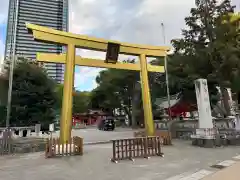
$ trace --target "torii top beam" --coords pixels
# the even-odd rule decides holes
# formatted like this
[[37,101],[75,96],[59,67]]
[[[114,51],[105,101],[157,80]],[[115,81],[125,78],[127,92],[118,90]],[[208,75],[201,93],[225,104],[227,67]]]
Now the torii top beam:
[[[132,44],[115,41],[108,41],[104,39],[88,37],[89,36],[78,35],[71,33],[61,31],[41,26],[26,23],[27,28],[31,31],[35,39],[39,41],[47,42],[57,44],[55,43],[66,45],[70,43],[75,45],[75,47],[80,47],[86,49],[101,51],[106,51],[108,43],[111,42],[115,43],[120,44],[120,53],[125,54],[131,55],[135,55],[140,56],[138,55],[144,54],[149,57],[157,57],[166,56],[167,51],[171,49],[169,47],[159,46],[148,46]],[[105,63],[102,61],[96,59],[88,58],[83,58],[79,56],[75,56],[75,65],[95,67],[110,68],[122,69],[129,70],[140,71],[140,64],[118,63],[115,64]],[[66,63],[66,55],[61,53],[61,55],[50,53],[37,53],[37,60],[39,61],[53,63]],[[163,72],[165,71],[163,66],[156,66],[148,64],[146,69],[150,72]]]
[[142,54],[144,54],[148,57],[162,57],[166,56],[167,51],[169,51],[171,47],[160,46],[138,45],[134,44],[124,43],[116,41],[108,41],[104,39],[85,36],[62,31],[56,30],[49,28],[28,23],[26,23],[27,28],[33,32],[33,35],[35,39],[40,40],[51,43],[67,44],[71,43],[70,42],[76,46],[76,48],[80,48],[99,51],[104,51],[104,53],[107,49],[107,45],[109,42],[112,43],[120,44],[120,54],[133,55],[138,56]]

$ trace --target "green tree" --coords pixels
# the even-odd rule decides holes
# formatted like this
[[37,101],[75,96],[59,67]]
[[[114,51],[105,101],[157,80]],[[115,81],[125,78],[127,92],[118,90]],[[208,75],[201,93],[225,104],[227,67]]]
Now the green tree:
[[7,101],[7,96],[8,84],[7,77],[3,74],[1,75],[0,73],[0,105],[6,105]]
[[14,126],[25,126],[32,125],[36,123],[40,123],[44,126],[48,126],[49,123],[53,123],[55,119],[55,109],[57,101],[57,97],[54,91],[55,87],[55,83],[51,80],[48,77],[44,70],[40,67],[39,67],[37,63],[21,58],[18,62],[14,68],[13,80],[12,93],[12,98],[11,115],[10,124]]
[[60,111],[62,106],[63,91],[63,86],[64,88],[63,84],[56,84],[55,89],[55,91],[57,99],[56,107],[57,111]]
[[234,6],[232,6],[229,0],[225,0],[219,4],[214,0],[208,0],[204,1],[196,1],[196,7],[191,9],[191,16],[185,18],[187,28],[182,31],[183,38],[174,40],[172,41],[175,51],[169,62],[169,73],[180,82],[179,87],[184,90],[190,89],[194,89],[193,83],[196,78],[205,78],[208,80],[208,84],[211,97],[216,97],[217,90],[216,89],[216,84],[222,88],[231,86],[232,74],[239,65],[239,47],[237,50],[238,43],[236,39],[239,33],[236,23],[230,21],[230,14],[234,12]]
[[82,91],[84,92],[76,91],[73,94],[73,114],[78,113],[82,113],[87,112],[88,109],[90,105],[90,100],[91,94],[90,92]]
[[[99,75],[96,79],[98,86],[92,93],[91,103],[93,108],[99,108],[109,112],[109,113],[113,113],[113,110],[117,108],[123,110],[128,117],[130,125],[143,124],[143,114],[142,103],[141,88],[137,88],[140,86],[140,77],[139,72],[135,71],[122,70],[114,69],[110,69],[101,71]],[[151,94],[155,94],[151,90],[156,87],[153,86],[154,80],[154,73],[149,73],[149,78],[150,84]],[[131,63],[135,63],[135,60],[128,60],[123,62]],[[152,104],[154,104],[154,100],[152,99]],[[151,63],[154,64],[155,60]],[[153,99],[155,98],[155,96],[152,96]]]
[[[92,92],[82,91],[84,92],[74,90],[73,95],[73,114],[78,113],[82,113],[87,111],[90,105],[91,93]],[[59,114],[60,115],[62,104],[63,92],[63,88],[64,88],[63,84],[57,84],[55,88],[55,92],[57,97],[56,110]]]
[[[124,111],[126,115],[128,115],[131,125],[132,113],[132,98],[134,94],[134,90],[136,82],[139,80],[139,72],[123,70],[113,69],[109,69],[100,72],[99,76],[97,76],[96,81],[98,83],[98,87],[94,90],[92,94],[91,103],[93,108],[100,108],[110,113],[115,113],[112,111],[116,108],[118,108]],[[127,60],[123,62],[130,63],[135,63],[135,60]]]
[[6,76],[2,74],[1,76],[0,74],[0,124],[1,126],[5,126],[6,112],[7,97],[7,93],[8,87],[7,78]]

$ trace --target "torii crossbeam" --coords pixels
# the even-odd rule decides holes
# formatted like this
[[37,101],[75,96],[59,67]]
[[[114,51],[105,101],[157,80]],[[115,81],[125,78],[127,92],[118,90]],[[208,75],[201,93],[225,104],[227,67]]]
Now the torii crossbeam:
[[[26,23],[27,28],[31,31],[35,40],[50,43],[54,43],[68,46],[67,47],[66,54],[60,54],[60,55],[48,53],[37,53],[37,61],[56,63],[65,63],[64,88],[62,106],[60,126],[60,138],[62,143],[66,143],[70,139],[71,135],[72,121],[72,103],[73,99],[72,95],[74,83],[74,70],[75,65],[94,67],[110,68],[131,70],[140,71],[141,79],[142,96],[144,113],[144,118],[147,135],[151,136],[154,135],[155,127],[153,121],[152,109],[149,88],[148,76],[148,72],[164,72],[164,66],[154,66],[147,63],[146,57],[163,57],[167,55],[167,51],[171,49],[169,47],[151,46],[147,46],[132,44],[125,43],[114,41],[110,41],[103,39],[73,34],[74,33],[65,32],[45,27],[32,24]],[[112,59],[106,59],[105,63],[103,60],[95,59],[85,58],[75,55],[75,48],[81,48],[100,51],[109,52],[109,44],[114,44],[117,48],[118,53],[137,56],[141,57],[140,58],[140,63],[136,64],[124,63],[118,63],[116,58],[115,61]]]

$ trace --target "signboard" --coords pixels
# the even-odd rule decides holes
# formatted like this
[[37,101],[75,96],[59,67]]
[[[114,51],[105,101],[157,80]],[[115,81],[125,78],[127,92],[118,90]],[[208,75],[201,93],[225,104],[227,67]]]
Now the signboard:
[[197,101],[198,109],[199,119],[198,124],[199,122],[199,128],[213,128],[213,125],[211,111],[209,97],[207,82],[207,80],[205,79],[199,79],[195,81],[195,88]]
[[112,43],[108,43],[106,57],[105,62],[107,63],[111,63],[116,64],[117,62],[120,48],[120,44]]

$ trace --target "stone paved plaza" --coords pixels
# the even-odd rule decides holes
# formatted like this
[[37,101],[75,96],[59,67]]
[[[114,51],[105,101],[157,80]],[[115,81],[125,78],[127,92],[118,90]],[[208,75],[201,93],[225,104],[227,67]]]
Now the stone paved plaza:
[[[114,131],[102,131],[95,129],[97,128],[91,127],[93,128],[82,129],[76,130],[72,130],[72,136],[78,136],[83,137],[84,141],[84,143],[100,142],[105,141],[109,141],[113,139],[124,138],[128,138],[133,136],[133,132],[131,129],[127,128],[118,128]],[[53,137],[59,137],[59,131],[58,131],[54,133],[53,132]],[[47,135],[40,135],[40,137],[44,137],[46,138],[49,136]],[[33,133],[32,132],[32,137],[36,137],[37,136]]]
[[164,180],[180,174],[190,174],[202,169],[214,171],[215,169],[208,167],[212,165],[240,154],[240,150],[239,147],[231,147],[208,149],[190,146],[190,142],[184,141],[174,141],[174,145],[163,147],[163,151],[165,154],[165,158],[157,157],[146,159],[136,159],[134,162],[130,161],[121,161],[117,164],[111,163],[110,160],[112,154],[111,144],[91,145],[84,145],[84,156],[65,157],[52,159],[45,159],[43,153],[35,153],[23,155],[17,155],[9,157],[0,157],[1,162],[0,167],[0,179],[7,180],[17,180],[21,179],[28,180],[80,180],[78,179],[87,180],[95,180],[93,179],[102,180]]

